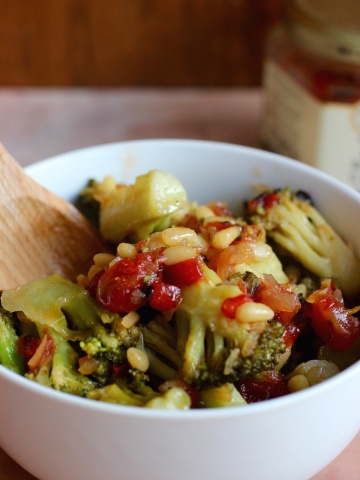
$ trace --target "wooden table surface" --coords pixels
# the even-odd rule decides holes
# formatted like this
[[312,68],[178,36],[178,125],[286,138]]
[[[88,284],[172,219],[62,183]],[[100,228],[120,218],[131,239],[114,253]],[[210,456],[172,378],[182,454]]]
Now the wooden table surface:
[[[4,144],[21,165],[25,166],[35,161],[70,150],[98,144],[132,139],[149,138],[190,138],[230,142],[255,147],[259,146],[259,132],[262,108],[262,92],[255,89],[120,89],[25,89],[3,88],[0,92],[0,142]],[[360,478],[360,433],[334,462],[319,473],[311,480],[356,480]],[[0,449],[0,480],[34,480],[34,477],[27,473]]]

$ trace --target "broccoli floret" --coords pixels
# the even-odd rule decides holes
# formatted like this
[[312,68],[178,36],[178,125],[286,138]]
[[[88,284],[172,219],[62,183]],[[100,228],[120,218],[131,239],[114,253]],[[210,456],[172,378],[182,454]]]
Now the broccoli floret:
[[156,170],[152,170],[146,174],[138,176],[133,185],[117,185],[108,178],[101,182],[92,181],[81,193],[78,202],[84,213],[88,215],[85,208],[89,211],[94,223],[98,224],[103,238],[116,245],[126,238],[134,242],[143,239],[156,230],[163,230],[171,225],[173,216],[180,209],[187,205],[187,194],[179,180],[169,173]]
[[360,263],[352,250],[327,222],[314,206],[309,196],[303,192],[293,192],[288,189],[281,189],[263,193],[247,203],[246,216],[250,222],[262,225],[266,230],[269,237],[286,252],[301,263],[306,269],[322,279],[330,278],[336,283],[346,296],[356,296],[360,291]]
[[229,319],[222,314],[221,307],[224,300],[239,295],[241,290],[235,285],[211,285],[204,281],[200,281],[183,289],[183,299],[170,324],[158,321],[142,326],[145,348],[148,352],[150,363],[150,371],[164,380],[179,378],[199,390],[219,386],[252,377],[263,371],[272,369],[279,361],[281,354],[285,352],[285,346],[282,337],[285,328],[279,321],[246,323]]
[[95,337],[92,337],[88,339],[88,340],[80,342],[80,347],[87,355],[92,357],[99,354],[106,352],[106,347],[104,347],[100,341],[100,340]]
[[90,340],[92,348],[97,349],[96,345],[102,346],[107,350],[116,351],[121,343],[129,347],[137,333],[136,328],[130,329],[121,328],[120,318],[118,314],[109,311],[101,307],[84,288],[56,274],[49,277],[38,279],[16,288],[4,291],[1,298],[2,306],[9,312],[22,312],[28,320],[42,327],[48,327],[54,330],[65,339],[73,341],[83,341],[85,346]]
[[184,389],[176,387],[172,387],[165,392],[161,395],[157,395],[146,403],[144,407],[156,409],[179,410],[186,410],[190,408],[191,404],[191,400],[190,396],[186,393]]
[[173,386],[165,391],[161,392],[156,390],[149,382],[149,378],[146,373],[130,367],[124,370],[122,374],[112,383],[100,388],[93,389],[87,394],[87,398],[95,400],[118,404],[151,408],[172,409],[189,409],[191,404],[191,399],[189,395],[184,389]]
[[52,337],[56,344],[56,348],[53,356],[50,376],[51,384],[55,389],[68,393],[81,396],[85,396],[87,392],[91,390],[95,387],[95,383],[89,378],[79,372],[77,366],[78,358],[78,354],[71,346],[68,341],[64,340],[60,335],[55,332],[52,332]]
[[156,409],[181,410],[185,410],[190,408],[191,401],[189,396],[183,389],[175,387],[168,390],[164,393],[155,392],[151,387],[144,386],[136,391],[131,390],[124,384],[115,383],[104,387],[93,390],[87,394],[87,398],[100,401],[117,404],[132,406],[136,406]]
[[0,364],[9,369],[17,373],[22,374],[25,372],[25,362],[17,350],[18,338],[14,325],[16,320],[15,315],[13,315],[1,308],[0,309]]
[[[1,299],[3,307],[9,312],[20,312],[27,322],[35,326],[35,332],[39,339],[43,337],[44,332],[49,331],[56,346],[53,358],[52,368],[41,366],[27,375],[34,380],[44,384],[49,384],[55,388],[77,394],[83,394],[98,385],[105,385],[112,380],[113,365],[121,365],[127,362],[126,353],[128,348],[142,346],[142,336],[140,330],[135,326],[126,329],[122,324],[120,316],[101,308],[84,288],[58,275],[54,275],[46,278],[42,278],[16,288],[4,291]],[[78,367],[78,360],[83,357],[88,357],[94,359],[91,369]],[[17,342],[17,337],[12,341]]]
[[79,372],[77,366],[78,358],[78,354],[68,341],[61,337],[55,330],[38,325],[38,346],[32,357],[28,359],[27,370],[24,374],[28,379],[63,392],[79,396],[85,396],[87,392],[96,386],[92,380]]
[[88,374],[100,385],[106,385],[112,382],[115,368],[121,365],[127,364],[127,350],[132,347],[143,349],[143,341],[142,334],[139,328],[135,326],[128,328],[122,327],[120,319],[111,325],[111,329],[107,331],[101,329],[101,335],[99,335],[99,329],[92,334],[97,336],[91,336],[85,341],[79,342],[79,347],[86,356],[94,359],[94,369]]
[[239,406],[246,405],[247,403],[242,396],[237,388],[231,383],[227,383],[219,387],[215,387],[203,390],[200,392],[199,397],[200,404],[201,404],[206,408],[219,408],[233,406]]
[[134,392],[125,385],[119,385],[115,383],[102,387],[95,389],[91,391],[87,394],[87,398],[94,400],[117,404],[133,406],[145,406],[146,403],[153,398],[155,394],[151,388],[145,390],[140,392]]
[[1,302],[4,309],[10,312],[22,312],[28,320],[42,326],[51,328],[68,340],[86,339],[87,333],[98,327],[103,327],[103,317],[106,322],[114,320],[117,316],[101,308],[84,288],[56,274],[49,277],[41,278],[12,289],[3,291]]

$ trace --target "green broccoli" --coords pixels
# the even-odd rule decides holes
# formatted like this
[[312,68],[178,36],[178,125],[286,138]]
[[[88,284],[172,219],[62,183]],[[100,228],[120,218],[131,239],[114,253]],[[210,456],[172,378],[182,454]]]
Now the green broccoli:
[[191,404],[191,399],[188,393],[184,389],[176,387],[172,387],[164,393],[160,395],[155,396],[146,403],[144,407],[156,409],[179,410],[186,410],[190,408]]
[[[54,275],[49,277],[36,280],[16,288],[4,291],[1,298],[3,308],[11,315],[11,312],[21,312],[28,322],[35,326],[35,334],[41,339],[46,331],[50,332],[51,337],[55,343],[55,349],[52,364],[41,368],[35,372],[31,371],[27,376],[40,383],[49,384],[57,389],[77,394],[84,394],[96,386],[105,385],[112,381],[113,366],[123,364],[127,362],[126,352],[129,347],[138,347],[142,345],[142,338],[140,330],[135,326],[128,328],[122,327],[120,315],[102,309],[84,288],[58,275]],[[78,359],[84,356],[94,358],[93,369],[89,372],[78,371]],[[12,345],[16,345],[17,337],[13,335]]]
[[125,239],[135,242],[147,238],[153,231],[165,229],[172,224],[173,215],[187,205],[187,194],[179,180],[169,173],[156,170],[152,170],[146,174],[137,176],[134,185],[118,185],[107,176],[101,183],[91,179],[89,185],[81,191],[77,203],[79,207],[99,228],[104,239],[116,245]]
[[14,327],[15,321],[15,315],[13,315],[1,308],[0,309],[0,364],[9,369],[17,373],[22,374],[25,372],[25,362],[17,350],[18,336]]
[[56,348],[54,353],[50,370],[49,380],[52,387],[58,390],[75,395],[84,396],[97,385],[88,377],[80,373],[77,368],[78,360],[78,355],[74,348],[56,332],[52,331],[50,334],[55,342]]
[[[38,325],[37,336],[27,335],[21,338],[31,337],[30,342],[35,342],[35,349],[30,359],[27,357],[27,366],[24,358],[18,353],[16,362],[13,357],[11,364],[4,362],[3,365],[23,375],[29,379],[46,386],[68,393],[75,395],[84,396],[87,392],[95,387],[94,382],[90,379],[78,372],[77,365],[78,355],[69,342],[64,339],[53,329]],[[12,350],[17,349],[18,343],[17,336]],[[12,324],[9,322],[8,326],[12,329]],[[19,351],[24,351],[22,345]],[[19,368],[14,370],[14,366]],[[15,321],[12,317],[11,321]]]
[[227,383],[218,387],[214,387],[206,389],[201,391],[199,395],[200,404],[207,408],[219,408],[231,406],[239,406],[246,405],[247,403],[242,396],[237,388],[231,383]]
[[227,298],[239,295],[240,291],[236,285],[211,285],[204,281],[200,281],[183,289],[183,298],[170,323],[165,323],[160,320],[155,320],[141,327],[143,333],[145,349],[147,350],[150,363],[150,371],[164,380],[179,378],[199,390],[215,387],[252,377],[265,370],[273,369],[285,351],[285,347],[282,337],[285,327],[278,321],[248,323],[231,320],[224,316],[221,311],[222,302]]
[[98,389],[91,390],[87,395],[87,398],[110,403],[132,406],[137,406],[156,409],[165,409],[172,410],[176,409],[181,410],[185,410],[190,408],[191,402],[189,395],[183,389],[175,387],[171,388],[163,393],[156,392],[150,387],[144,386],[136,391],[130,389],[125,385],[117,383],[112,384]]
[[128,366],[129,367],[123,369],[122,373],[111,383],[99,388],[96,388],[88,392],[87,398],[95,400],[124,405],[139,406],[150,408],[173,409],[188,409],[191,405],[191,399],[187,392],[182,388],[172,386],[165,391],[161,392],[151,386],[147,373]]
[[[285,349],[282,337],[284,326],[277,321],[246,323],[232,320],[222,315],[221,306],[225,299],[241,294],[239,287],[230,283],[214,285],[204,279],[184,288],[182,302],[168,319],[155,315],[129,327],[124,327],[121,316],[103,309],[96,302],[83,288],[55,275],[5,292],[3,296],[3,306],[14,312],[21,312],[24,333],[29,331],[28,324],[32,325],[41,343],[46,334],[55,345],[50,361],[36,363],[25,375],[35,381],[61,391],[93,399],[128,405],[139,405],[151,408],[191,408],[192,399],[186,389],[172,385],[168,391],[158,391],[156,386],[159,382],[179,380],[199,392],[198,406],[223,406],[242,405],[244,401],[234,388],[233,383],[274,367]],[[149,359],[149,372],[139,370],[131,364],[128,354],[130,347],[143,351]],[[42,305],[35,300],[39,295],[43,301]]]
[[22,312],[28,320],[44,327],[50,327],[68,340],[77,340],[84,339],[89,333],[98,328],[100,334],[103,329],[104,322],[102,318],[107,322],[112,321],[116,316],[102,309],[84,288],[56,274],[49,277],[41,278],[12,289],[6,290],[2,293],[1,301],[3,308],[10,312]]
[[302,264],[308,270],[322,279],[330,278],[336,283],[346,296],[356,296],[360,291],[360,263],[351,248],[339,236],[316,209],[309,195],[303,192],[293,192],[288,189],[280,189],[266,192],[247,202],[245,216],[249,222],[262,225],[271,239],[286,252]]
[[100,388],[94,389],[87,394],[87,398],[90,399],[104,402],[124,405],[135,406],[143,406],[150,400],[154,397],[154,393],[152,388],[142,390],[144,391],[135,392],[128,388],[126,385],[122,386],[116,383],[113,383]]
[[[99,335],[99,329],[93,333],[94,336],[89,336],[87,340],[79,342],[79,346],[81,350],[86,356],[95,360],[94,364],[94,368],[90,374],[91,378],[95,379],[98,385],[107,385],[112,382],[114,371],[117,367],[128,363],[127,356],[127,350],[132,347],[138,348],[143,350],[143,340],[141,332],[137,326],[133,326],[128,328],[122,327],[120,319],[111,325],[108,331],[101,330],[101,335]],[[134,372],[131,368],[130,373]]]

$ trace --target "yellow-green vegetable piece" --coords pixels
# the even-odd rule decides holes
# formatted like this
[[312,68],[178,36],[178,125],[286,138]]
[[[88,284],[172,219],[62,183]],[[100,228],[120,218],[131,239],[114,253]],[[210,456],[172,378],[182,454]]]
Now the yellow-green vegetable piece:
[[169,227],[172,222],[172,215],[180,208],[185,206],[187,202],[187,194],[183,186],[177,178],[169,173],[157,170],[152,170],[146,174],[138,176],[134,184],[114,189],[99,197],[100,205],[100,231],[104,238],[112,243],[117,244],[127,238],[133,242],[147,238],[152,232]]
[[172,388],[163,393],[156,392],[149,387],[144,386],[136,392],[132,391],[124,385],[116,384],[112,384],[101,388],[94,389],[88,392],[86,396],[90,399],[109,403],[132,406],[143,407],[158,409],[178,409],[182,410],[190,408],[191,400],[189,395],[182,389],[175,387]]
[[11,314],[0,307],[0,364],[16,373],[23,374],[25,370],[25,362],[17,350],[18,337],[12,322]]
[[191,399],[189,395],[182,389],[177,387],[172,387],[160,396],[155,397],[145,404],[145,407],[150,408],[156,409],[179,410],[186,410],[190,408],[191,404]]
[[239,406],[246,405],[247,403],[232,383],[228,383],[221,386],[207,389],[200,392],[199,397],[200,401],[204,407],[209,408],[217,408],[233,406]]
[[208,327],[212,331],[216,332],[225,337],[236,342],[241,346],[246,339],[248,334],[249,326],[247,323],[242,323],[235,320],[231,320],[222,313],[221,308],[225,299],[236,297],[242,293],[238,286],[221,284],[214,286],[203,280],[201,280],[191,285],[183,288],[183,296],[182,301],[176,312],[176,316],[178,319],[182,317],[188,318],[197,319],[202,323],[204,328]]
[[248,261],[244,263],[242,269],[238,268],[238,272],[244,273],[247,271],[253,271],[257,276],[261,277],[262,274],[271,274],[279,283],[283,284],[288,282],[289,280],[287,276],[283,270],[283,267],[279,259],[273,250],[269,245],[261,241],[257,241],[254,247],[265,249],[266,247],[266,254],[261,258],[256,258],[252,261]]
[[[57,274],[47,277],[41,278],[20,286],[13,289],[5,290],[2,294],[1,301],[4,309],[10,312],[23,312],[28,319],[37,324],[51,328],[67,339],[77,339],[79,331],[91,330],[98,324],[101,313],[101,309],[84,288],[64,278]],[[71,330],[68,328],[67,321],[65,314],[71,319],[77,330]]]
[[233,341],[235,345],[241,347],[248,337],[250,326],[246,323],[241,323],[234,320],[230,320],[222,313],[221,308],[222,304],[225,299],[235,297],[241,294],[241,290],[237,286],[231,285],[221,285],[213,286],[201,280],[183,289],[183,299],[176,312],[176,319],[178,327],[178,343],[179,347],[183,352],[183,364],[181,370],[186,381],[191,378],[195,378],[198,365],[202,363],[204,354],[203,347],[207,328],[220,335]]
[[154,395],[156,395],[150,387],[145,387],[143,392],[139,393],[132,392],[131,390],[124,386],[120,386],[116,384],[110,384],[110,385],[92,390],[87,393],[86,397],[90,399],[114,404],[133,406],[137,406],[141,407],[145,405]]
[[58,333],[51,331],[50,334],[57,345],[54,353],[51,372],[51,378],[52,384],[55,389],[76,395],[83,396],[90,390],[94,388],[95,384],[92,380],[78,371],[77,366],[78,355],[69,342],[62,338]]

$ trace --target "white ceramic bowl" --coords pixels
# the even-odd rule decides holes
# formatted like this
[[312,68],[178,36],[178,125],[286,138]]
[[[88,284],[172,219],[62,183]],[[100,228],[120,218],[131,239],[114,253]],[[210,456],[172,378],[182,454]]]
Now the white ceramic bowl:
[[[239,480],[306,480],[333,460],[354,438],[360,427],[360,361],[345,371],[322,384],[289,396],[243,407],[187,411],[158,411],[100,403],[56,392],[36,384],[0,367],[0,445],[16,461],[40,480],[144,480]],[[313,197],[318,207],[340,233],[353,243],[360,255],[360,223],[353,220],[360,217],[360,194],[315,169],[270,153],[233,145],[199,141],[173,140],[151,140],[111,144],[68,153],[31,166],[27,171],[37,180],[59,195],[71,200],[91,176],[100,179],[110,173],[123,182],[132,182],[138,175],[156,167],[174,173],[184,184],[191,199],[203,201],[217,198],[228,200],[232,207],[241,204],[242,199],[253,195],[252,186],[261,182],[277,187],[287,186],[307,190]]]

